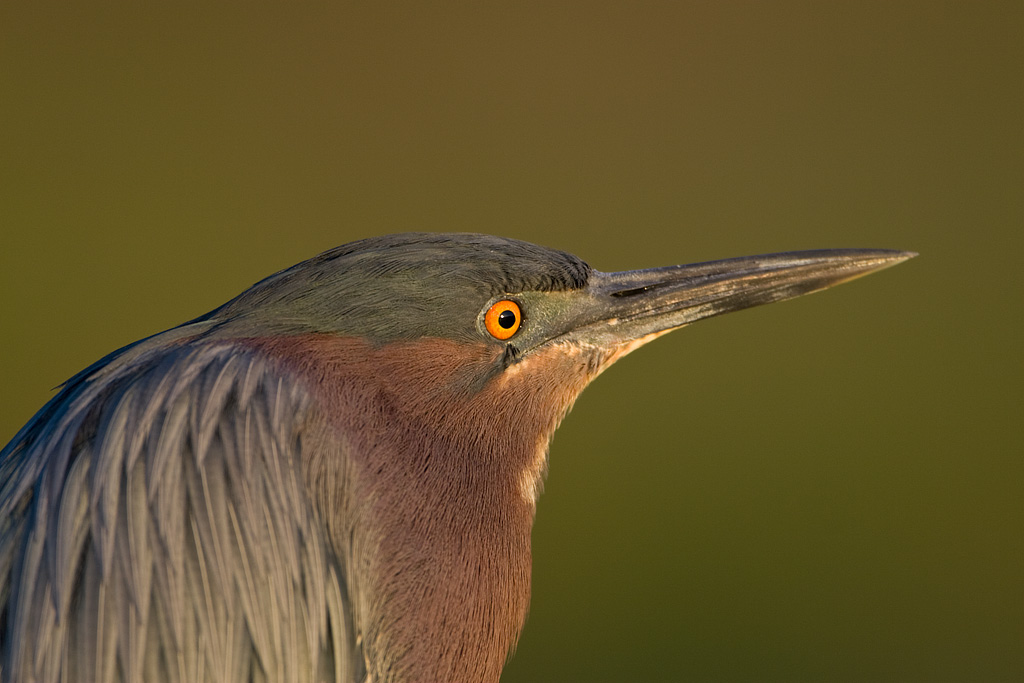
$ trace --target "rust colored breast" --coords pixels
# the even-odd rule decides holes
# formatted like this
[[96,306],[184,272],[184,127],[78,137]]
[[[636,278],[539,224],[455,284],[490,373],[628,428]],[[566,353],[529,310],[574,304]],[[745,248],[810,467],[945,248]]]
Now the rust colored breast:
[[553,432],[586,384],[628,349],[608,351],[571,344],[548,343],[505,370],[501,364],[505,346],[495,343],[460,343],[443,339],[423,339],[375,347],[364,340],[320,334],[245,341],[277,361],[307,384],[319,407],[321,455],[310,455],[306,481],[349,581],[354,617],[373,680],[496,681],[525,621],[530,591],[530,536],[537,494],[547,467],[547,446]]
[[308,335],[244,342],[273,358],[308,385],[322,415],[325,450],[339,455],[311,458],[307,481],[350,582],[356,622],[374,680],[496,680],[525,620],[530,592],[530,539],[536,491],[545,465],[548,438],[580,388],[579,367],[569,373],[554,352],[500,373],[501,344],[462,344],[437,338],[375,347],[360,339]]

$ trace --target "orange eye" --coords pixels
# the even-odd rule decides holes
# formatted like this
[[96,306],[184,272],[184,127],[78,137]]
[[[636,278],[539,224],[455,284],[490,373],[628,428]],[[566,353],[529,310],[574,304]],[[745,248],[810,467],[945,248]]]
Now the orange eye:
[[486,313],[484,322],[487,330],[492,336],[500,340],[505,340],[514,335],[521,325],[521,313],[518,305],[510,300],[501,300],[492,305]]

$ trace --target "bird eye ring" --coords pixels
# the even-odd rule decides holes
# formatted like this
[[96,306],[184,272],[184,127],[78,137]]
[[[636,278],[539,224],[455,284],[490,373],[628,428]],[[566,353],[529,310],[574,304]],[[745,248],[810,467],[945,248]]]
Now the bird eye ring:
[[519,328],[521,323],[521,312],[519,306],[512,300],[500,300],[492,305],[485,314],[484,323],[486,329],[495,339],[506,340],[513,336]]

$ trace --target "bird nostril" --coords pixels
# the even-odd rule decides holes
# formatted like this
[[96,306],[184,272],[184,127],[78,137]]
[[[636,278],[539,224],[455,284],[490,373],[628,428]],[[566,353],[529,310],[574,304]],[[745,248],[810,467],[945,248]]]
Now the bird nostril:
[[652,288],[649,286],[644,286],[642,287],[616,291],[611,293],[610,296],[619,298],[633,296],[644,293]]

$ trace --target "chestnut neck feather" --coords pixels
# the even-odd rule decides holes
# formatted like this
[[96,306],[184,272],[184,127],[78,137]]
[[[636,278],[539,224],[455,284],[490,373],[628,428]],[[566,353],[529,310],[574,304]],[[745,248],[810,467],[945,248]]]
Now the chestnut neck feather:
[[534,513],[533,496],[544,473],[549,437],[580,391],[604,364],[591,349],[552,345],[499,373],[504,346],[494,343],[466,344],[434,337],[376,347],[362,339],[314,334],[249,340],[247,344],[280,361],[285,369],[305,380],[318,406],[317,446],[303,454],[307,484],[348,582],[355,630],[359,634],[372,680],[496,681],[526,617],[530,588],[530,534]]

